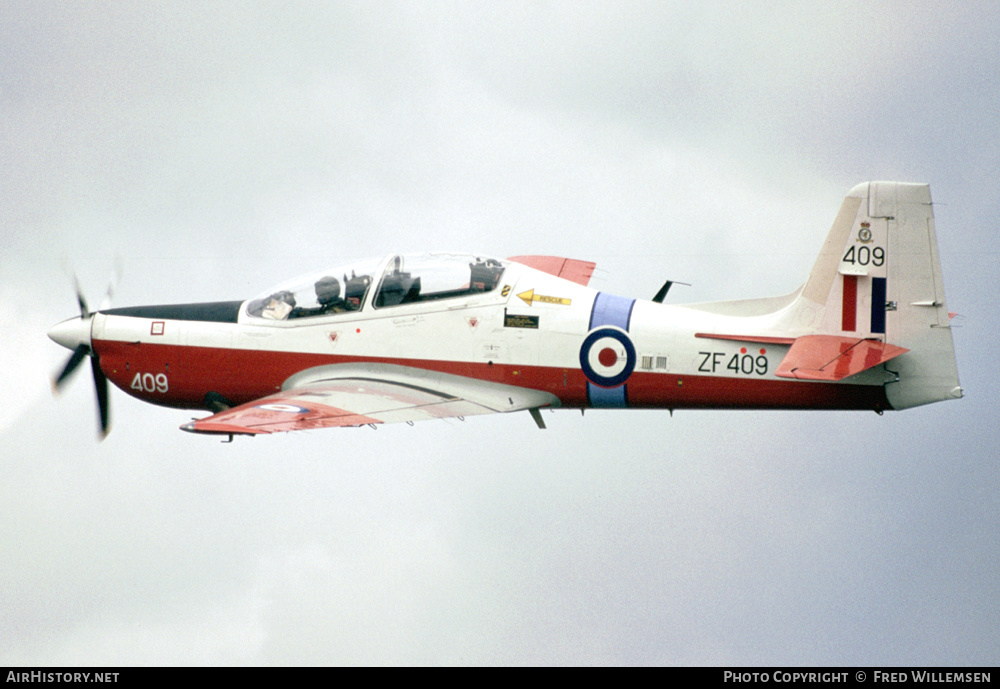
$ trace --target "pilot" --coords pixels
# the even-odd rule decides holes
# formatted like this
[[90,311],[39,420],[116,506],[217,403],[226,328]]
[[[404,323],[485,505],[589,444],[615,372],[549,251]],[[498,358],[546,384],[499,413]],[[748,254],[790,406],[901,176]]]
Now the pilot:
[[349,308],[345,300],[340,297],[340,284],[336,277],[326,276],[315,282],[315,287],[319,309],[317,313],[321,314],[332,313],[341,313],[347,311]]
[[335,277],[326,276],[314,283],[318,306],[312,308],[296,307],[288,317],[292,318],[307,317],[328,314],[341,313],[349,310],[349,305],[340,296],[340,283]]

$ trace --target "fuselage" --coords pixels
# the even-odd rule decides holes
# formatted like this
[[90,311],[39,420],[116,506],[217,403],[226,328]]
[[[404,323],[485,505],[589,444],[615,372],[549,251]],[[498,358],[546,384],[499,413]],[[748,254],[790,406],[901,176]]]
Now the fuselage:
[[[212,409],[246,403],[278,391],[292,375],[317,366],[364,362],[396,364],[550,392],[566,407],[821,409],[889,409],[885,392],[886,372],[880,368],[852,376],[849,382],[825,383],[778,378],[774,373],[793,339],[750,335],[770,331],[775,314],[739,316],[616,296],[513,262],[494,262],[495,283],[422,295],[412,291],[388,299],[391,277],[405,275],[396,257],[387,257],[370,273],[375,277],[349,310],[325,313],[317,305],[303,317],[267,317],[263,300],[111,309],[93,313],[90,340],[102,371],[118,388],[144,401],[173,408]],[[747,340],[731,339],[731,333],[747,333]],[[432,275],[424,275],[425,290]]]

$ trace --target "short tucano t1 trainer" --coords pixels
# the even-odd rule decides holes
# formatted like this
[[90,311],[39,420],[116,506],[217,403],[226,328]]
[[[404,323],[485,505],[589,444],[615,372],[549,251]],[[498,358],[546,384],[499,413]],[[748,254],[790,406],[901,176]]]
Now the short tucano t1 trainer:
[[872,181],[855,186],[845,198],[808,279],[800,289],[785,297],[679,305],[663,305],[669,281],[651,301],[618,296],[587,287],[595,263],[548,256],[518,256],[503,260],[472,254],[427,253],[345,263],[285,284],[245,301],[101,309],[91,314],[77,289],[82,315],[54,326],[48,336],[74,353],[53,383],[57,389],[88,355],[96,384],[102,435],[108,428],[107,380],[136,398],[163,406],[213,412],[180,427],[189,432],[233,436],[344,426],[358,426],[527,410],[542,428],[541,408],[585,408],[897,410],[962,397],[940,268],[929,185]]

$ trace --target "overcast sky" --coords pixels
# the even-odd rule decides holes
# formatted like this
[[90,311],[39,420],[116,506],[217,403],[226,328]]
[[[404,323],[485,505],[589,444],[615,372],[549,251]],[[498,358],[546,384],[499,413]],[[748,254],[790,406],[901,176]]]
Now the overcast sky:
[[[994,2],[680,2],[80,3],[13,0],[0,8],[0,665],[239,664],[996,664],[1000,658],[1000,540],[996,334],[1000,236],[1000,10]],[[223,443],[177,430],[193,413],[149,406],[112,390],[112,434],[98,444],[92,384],[85,369],[58,400],[47,386],[69,354],[44,336],[50,326],[77,313],[70,274],[75,272],[93,307],[101,301],[118,255],[123,268],[115,306],[248,298],[292,276],[353,258],[424,249],[569,256],[598,262],[593,287],[648,299],[667,277],[693,284],[670,292],[671,302],[781,295],[803,282],[847,190],[870,178],[931,183],[938,234],[965,399],[897,413],[619,411],[546,413],[547,431],[520,414],[392,427],[303,432]]]

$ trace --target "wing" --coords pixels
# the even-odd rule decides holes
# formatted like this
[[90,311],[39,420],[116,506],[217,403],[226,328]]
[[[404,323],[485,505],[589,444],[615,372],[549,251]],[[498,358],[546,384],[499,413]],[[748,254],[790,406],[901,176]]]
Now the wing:
[[309,369],[289,378],[279,392],[184,425],[181,430],[199,433],[226,434],[255,434],[346,426],[404,422],[526,410],[530,410],[537,421],[538,408],[560,406],[560,400],[550,393],[421,369],[385,364],[340,364]]
[[517,262],[543,272],[572,281],[584,286],[588,284],[593,272],[596,267],[596,263],[560,257],[528,255],[511,257],[507,260]]
[[775,376],[808,380],[836,381],[861,372],[885,362],[910,350],[905,348],[875,340],[827,335],[808,335],[796,339],[775,372]]

